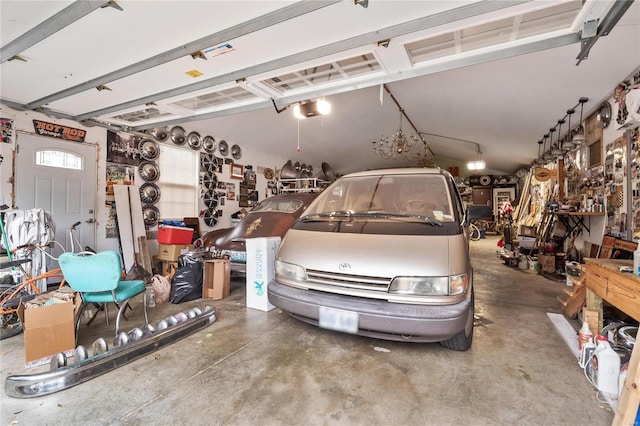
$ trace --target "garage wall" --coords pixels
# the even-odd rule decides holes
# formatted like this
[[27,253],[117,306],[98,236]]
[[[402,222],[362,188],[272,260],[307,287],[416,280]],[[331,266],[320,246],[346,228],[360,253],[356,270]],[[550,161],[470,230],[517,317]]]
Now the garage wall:
[[[0,117],[13,119],[16,131],[15,138],[19,144],[20,134],[35,134],[32,119],[40,120],[82,129],[87,132],[85,143],[97,145],[98,159],[98,173],[96,185],[96,250],[118,250],[118,238],[106,238],[105,225],[108,219],[108,210],[105,206],[106,170],[106,142],[107,130],[101,127],[86,127],[75,121],[54,118],[32,111],[18,111],[1,104]],[[242,158],[236,161],[244,166],[251,165],[256,173],[256,189],[258,193],[259,200],[263,200],[267,194],[267,180],[262,173],[256,172],[264,168],[279,169],[286,163],[287,159],[243,147],[242,141],[228,141],[229,145],[238,144],[242,149]],[[17,144],[13,143],[0,143],[0,154],[5,158],[0,167],[0,204],[13,205],[12,166],[12,157]],[[200,217],[200,228],[202,232],[212,229],[217,229],[231,226],[231,215],[240,209],[238,199],[238,185],[240,181],[229,178],[229,165],[224,165],[221,173],[217,174],[218,180],[235,183],[236,189],[236,200],[225,200],[225,205],[217,207],[224,212],[215,228],[208,227]],[[157,240],[149,240],[150,255],[155,255],[157,251]],[[200,130],[184,125],[187,132]],[[206,210],[201,198],[199,212]],[[136,184],[140,185],[143,181],[136,175]],[[217,139],[223,135],[212,135]],[[194,173],[186,169],[184,173]],[[158,229],[152,227],[151,232]],[[191,213],[184,216],[192,216]]]
[[[597,245],[602,244],[603,236],[607,234],[607,223],[608,221],[606,216],[594,216],[586,219],[590,228],[590,232],[583,232],[576,240],[576,247],[582,248],[585,242]],[[619,106],[613,95],[607,99],[612,108],[611,120],[608,126],[603,129],[602,138],[602,156],[603,162],[607,155],[607,146],[617,139],[625,135],[626,129],[622,128],[620,124],[616,122]],[[631,203],[631,192],[628,184],[627,175],[623,181],[623,203],[620,210],[625,212],[629,203]],[[633,226],[630,222],[627,226]]]

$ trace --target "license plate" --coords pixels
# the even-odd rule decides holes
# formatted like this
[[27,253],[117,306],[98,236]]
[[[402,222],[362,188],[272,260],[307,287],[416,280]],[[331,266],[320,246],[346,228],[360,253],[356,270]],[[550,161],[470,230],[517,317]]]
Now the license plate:
[[355,334],[358,330],[358,313],[356,312],[337,309],[321,306],[319,309],[319,325],[320,327],[337,331]]

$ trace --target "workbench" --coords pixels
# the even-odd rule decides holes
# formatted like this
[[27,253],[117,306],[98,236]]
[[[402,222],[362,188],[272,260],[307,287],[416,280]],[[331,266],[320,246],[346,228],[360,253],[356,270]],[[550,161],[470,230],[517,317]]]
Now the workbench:
[[[624,266],[633,267],[633,260],[600,259],[586,258],[586,276],[587,296],[586,305],[588,312],[598,312],[598,330],[602,330],[602,306],[605,301],[636,320],[640,322],[640,277],[636,276],[629,272],[621,272],[620,268]],[[614,424],[626,425],[634,423],[640,400],[640,375],[637,370],[640,363],[640,346],[635,344],[629,364],[626,381],[619,401],[614,420]]]

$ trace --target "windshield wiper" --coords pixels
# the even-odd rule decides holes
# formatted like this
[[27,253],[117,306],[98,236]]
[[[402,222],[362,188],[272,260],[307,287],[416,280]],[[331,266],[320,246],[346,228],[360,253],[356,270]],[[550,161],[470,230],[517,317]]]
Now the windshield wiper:
[[384,216],[390,219],[417,219],[421,222],[440,227],[444,225],[442,222],[432,217],[423,215],[415,214],[400,213],[378,212],[373,213],[382,216]]
[[439,227],[443,226],[442,222],[434,218],[428,216],[413,214],[392,213],[383,211],[367,211],[363,212],[345,211],[336,211],[334,212],[328,212],[312,214],[299,218],[303,222],[307,222],[317,220],[321,220],[335,218],[346,218],[350,219],[355,218],[371,217],[376,218],[382,218],[394,220],[411,219],[418,219],[420,223],[424,223]]
[[351,211],[333,211],[331,212],[327,212],[310,214],[302,217],[299,220],[303,222],[307,222],[317,220],[329,219],[334,218],[350,218],[358,213]]

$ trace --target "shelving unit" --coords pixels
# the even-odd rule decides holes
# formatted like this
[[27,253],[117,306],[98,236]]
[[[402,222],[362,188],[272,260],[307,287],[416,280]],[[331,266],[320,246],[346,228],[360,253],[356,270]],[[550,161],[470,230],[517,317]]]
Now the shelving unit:
[[329,185],[330,182],[328,181],[317,178],[293,178],[291,179],[281,179],[278,181],[280,190],[281,193],[302,192],[320,192]]

